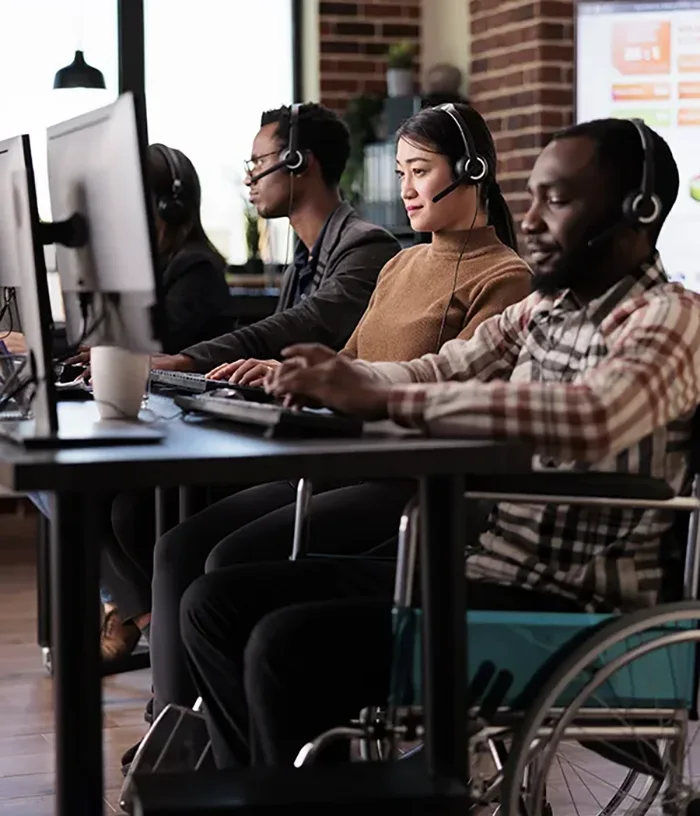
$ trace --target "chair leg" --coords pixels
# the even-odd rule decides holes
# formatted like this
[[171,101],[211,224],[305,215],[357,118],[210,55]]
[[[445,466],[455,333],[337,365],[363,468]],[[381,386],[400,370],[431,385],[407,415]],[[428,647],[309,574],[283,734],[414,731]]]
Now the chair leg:
[[293,539],[293,548],[290,560],[294,561],[307,554],[310,531],[310,520],[309,516],[310,506],[310,502],[313,495],[313,484],[308,478],[300,478],[297,488],[297,494],[295,512],[295,521]]

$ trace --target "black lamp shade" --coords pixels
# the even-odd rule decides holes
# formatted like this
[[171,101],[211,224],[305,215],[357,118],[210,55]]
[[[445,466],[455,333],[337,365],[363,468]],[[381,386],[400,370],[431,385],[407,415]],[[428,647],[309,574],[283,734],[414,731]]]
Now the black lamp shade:
[[84,58],[83,51],[77,50],[73,62],[69,65],[58,70],[54,79],[54,89],[83,88],[106,89],[104,77],[101,71],[87,64]]

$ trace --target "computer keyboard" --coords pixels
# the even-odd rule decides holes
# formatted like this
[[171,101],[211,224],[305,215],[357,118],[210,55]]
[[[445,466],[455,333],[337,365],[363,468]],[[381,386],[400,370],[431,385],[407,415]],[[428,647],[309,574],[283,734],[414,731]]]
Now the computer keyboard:
[[237,391],[231,389],[193,396],[176,396],[173,401],[186,412],[197,412],[228,421],[266,428],[269,436],[359,437],[362,433],[363,425],[357,418],[336,414],[326,409],[286,408],[277,403],[259,403],[247,401]]
[[190,393],[202,393],[227,386],[226,382],[211,380],[200,374],[174,371],[152,370],[150,374],[150,385],[159,385]]
[[182,392],[199,394],[226,389],[236,391],[245,400],[260,403],[274,403],[274,397],[268,394],[263,388],[229,383],[230,382],[207,379],[204,375],[182,372],[161,371],[153,370],[150,379],[151,386],[156,385],[156,391],[159,387],[165,390],[170,390]]
[[28,418],[26,414],[19,410],[10,409],[6,410],[0,410],[0,422],[18,422],[24,420]]

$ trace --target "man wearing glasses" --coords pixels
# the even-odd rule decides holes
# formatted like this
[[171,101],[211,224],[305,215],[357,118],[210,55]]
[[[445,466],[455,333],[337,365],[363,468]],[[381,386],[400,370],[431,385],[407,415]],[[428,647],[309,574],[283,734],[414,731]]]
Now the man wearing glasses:
[[154,368],[209,373],[215,377],[255,385],[260,384],[270,367],[275,365],[283,348],[293,342],[320,342],[338,350],[343,347],[367,307],[380,269],[401,247],[388,231],[361,220],[349,204],[342,201],[338,185],[350,153],[349,131],[333,112],[317,104],[305,104],[293,109],[285,107],[262,114],[260,129],[254,140],[251,158],[246,163],[246,180],[252,203],[261,217],[268,219],[286,217],[299,240],[293,260],[283,277],[276,313],[252,325],[188,348],[176,355],[160,355],[152,359]]

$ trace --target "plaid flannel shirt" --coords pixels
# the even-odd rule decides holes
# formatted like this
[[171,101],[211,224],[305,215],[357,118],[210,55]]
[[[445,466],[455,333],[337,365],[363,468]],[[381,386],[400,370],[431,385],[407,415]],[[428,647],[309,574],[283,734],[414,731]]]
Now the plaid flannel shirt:
[[[470,341],[449,341],[439,353],[406,363],[363,364],[380,380],[391,385],[389,416],[402,425],[421,429],[432,435],[519,439],[533,444],[536,454],[533,467],[624,472],[663,478],[679,493],[687,490],[690,419],[700,400],[700,296],[668,281],[658,255],[634,277],[625,278],[592,303],[580,304],[569,289],[555,297],[534,294],[482,324]],[[661,511],[499,503],[477,545],[467,549],[467,577],[558,593],[581,601],[590,610],[654,605],[658,600],[666,559],[675,555],[665,551],[662,541],[672,522],[672,515]]]

